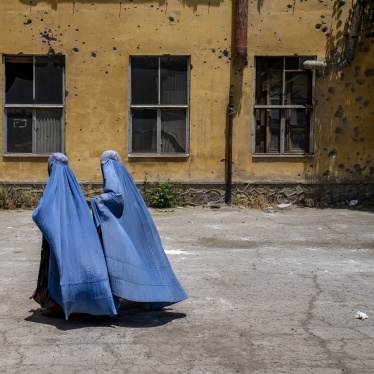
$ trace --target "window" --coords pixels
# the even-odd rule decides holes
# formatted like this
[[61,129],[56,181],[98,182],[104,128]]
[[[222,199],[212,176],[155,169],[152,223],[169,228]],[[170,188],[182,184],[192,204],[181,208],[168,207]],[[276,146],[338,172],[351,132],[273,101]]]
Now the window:
[[130,89],[129,153],[136,155],[167,155],[172,156],[188,154],[189,142],[189,57],[177,57],[165,56],[163,57],[132,57],[130,61],[131,76]]
[[4,61],[5,80],[4,85],[4,135],[3,150],[5,155],[48,155],[53,152],[63,151],[64,122],[63,118],[64,108],[64,56],[42,56],[18,57],[5,56]]
[[311,154],[313,150],[313,73],[302,69],[302,65],[305,60],[314,59],[311,57],[256,57],[256,66],[255,119],[254,154],[263,154],[279,155],[290,154]]

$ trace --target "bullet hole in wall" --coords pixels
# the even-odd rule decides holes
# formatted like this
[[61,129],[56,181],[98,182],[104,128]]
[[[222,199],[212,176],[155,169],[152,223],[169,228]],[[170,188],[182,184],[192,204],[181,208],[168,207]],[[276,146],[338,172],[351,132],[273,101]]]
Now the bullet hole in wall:
[[338,150],[334,149],[333,150],[329,152],[328,157],[331,158],[335,157],[337,155],[337,151]]
[[57,38],[53,36],[52,31],[49,29],[48,31],[40,32],[40,37],[45,39],[50,42],[51,41],[57,41]]
[[340,136],[344,135],[344,134],[343,130],[339,127],[338,126],[335,130],[336,135],[337,135],[335,139],[338,140],[339,140]]
[[344,114],[344,111],[341,105],[340,104],[335,114],[334,115],[335,117],[342,118]]

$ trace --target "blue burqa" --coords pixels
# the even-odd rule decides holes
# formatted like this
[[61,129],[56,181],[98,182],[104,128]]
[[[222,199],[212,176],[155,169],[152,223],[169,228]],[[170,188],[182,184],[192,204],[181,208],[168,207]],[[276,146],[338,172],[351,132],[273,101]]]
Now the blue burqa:
[[68,165],[67,157],[60,153],[53,153],[48,162],[50,177],[38,206],[32,215],[33,219],[50,245],[50,261],[48,279],[48,289],[53,299],[63,308],[66,319],[74,312],[96,315],[117,315],[115,304],[110,286],[106,264],[101,244],[86,201],[79,185],[72,171]]
[[91,205],[96,226],[101,229],[102,239],[113,294],[128,300],[140,302],[149,302],[152,308],[160,308],[186,299],[187,295],[175,275],[165,253],[157,230],[149,212],[130,174],[121,162],[117,153],[113,151],[105,151],[101,157],[101,161],[104,184],[104,193],[95,198],[91,199]]

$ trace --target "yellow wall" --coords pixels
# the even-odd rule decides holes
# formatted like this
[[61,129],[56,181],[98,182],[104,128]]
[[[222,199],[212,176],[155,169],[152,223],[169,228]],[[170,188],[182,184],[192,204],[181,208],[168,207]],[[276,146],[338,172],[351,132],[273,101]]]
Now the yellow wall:
[[[97,0],[75,2],[71,0],[33,1],[30,6],[29,0],[1,0],[0,5],[0,54],[47,54],[49,47],[66,56],[66,128],[65,149],[71,167],[80,181],[101,181],[99,158],[103,150],[112,149],[117,151],[137,181],[143,181],[146,173],[149,181],[170,179],[176,182],[221,182],[225,181],[226,119],[230,83],[235,86],[235,108],[233,142],[233,181],[293,181],[373,178],[370,167],[374,139],[373,108],[373,76],[366,76],[365,71],[373,66],[373,39],[360,38],[360,46],[352,66],[341,73],[327,74],[316,79],[316,107],[315,156],[311,158],[261,159],[252,157],[252,129],[254,89],[254,56],[267,55],[314,55],[323,60],[334,45],[341,43],[343,29],[350,10],[349,2],[338,11],[331,1],[249,1],[248,30],[248,66],[241,74],[231,69],[232,41],[232,3],[223,1],[185,1],[171,0],[167,2],[139,1]],[[186,159],[128,159],[127,137],[128,115],[128,69],[129,55],[191,55],[190,146],[190,157]],[[0,181],[44,181],[48,178],[45,158],[17,158],[1,157],[0,162]],[[326,22],[330,38],[316,24]],[[334,116],[340,104],[344,110],[343,118]]]
[[[254,56],[269,55],[277,56],[312,55],[321,61],[330,56],[330,51],[337,47],[338,57],[345,42],[343,31],[351,11],[351,5],[348,1],[343,7],[339,8],[330,1],[312,2],[302,1],[266,1],[260,2],[250,2],[248,37],[249,64],[242,77],[236,76],[236,86],[244,88],[240,102],[236,101],[237,115],[234,123],[234,175],[236,180],[255,181],[323,181],[374,179],[374,168],[370,169],[371,157],[374,164],[374,77],[364,75],[368,68],[374,69],[374,38],[360,37],[352,66],[339,73],[316,74],[315,136],[314,157],[306,158],[252,158],[252,117],[254,100]],[[339,105],[343,107],[344,114],[342,118],[335,117]]]

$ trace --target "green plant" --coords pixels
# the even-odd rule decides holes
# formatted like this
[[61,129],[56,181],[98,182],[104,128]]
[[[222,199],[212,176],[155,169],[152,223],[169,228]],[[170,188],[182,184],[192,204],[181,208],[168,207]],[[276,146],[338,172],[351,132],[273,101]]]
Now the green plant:
[[3,186],[0,186],[0,209],[34,209],[37,205],[41,196],[42,192],[36,192],[22,188],[18,188],[14,186],[7,187]]
[[162,182],[157,184],[155,188],[153,189],[152,194],[150,200],[150,206],[157,208],[169,208],[174,206],[175,204],[176,193],[176,189],[174,184],[168,180],[167,182]]

